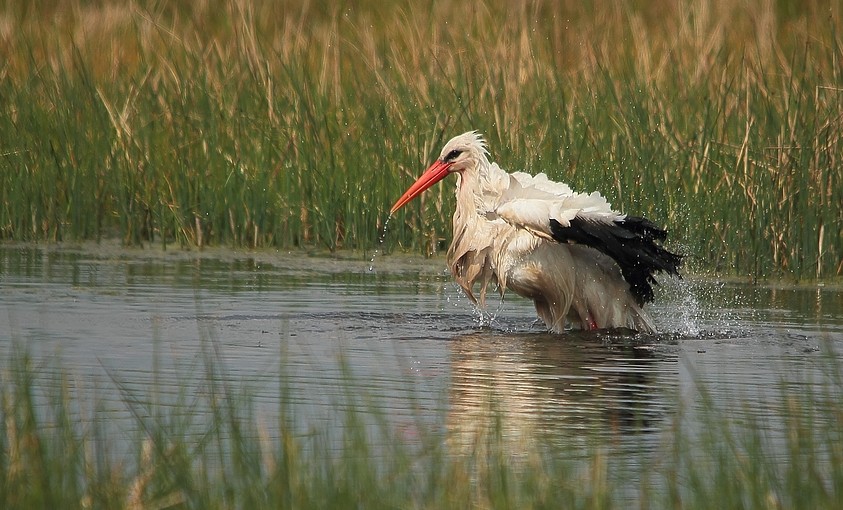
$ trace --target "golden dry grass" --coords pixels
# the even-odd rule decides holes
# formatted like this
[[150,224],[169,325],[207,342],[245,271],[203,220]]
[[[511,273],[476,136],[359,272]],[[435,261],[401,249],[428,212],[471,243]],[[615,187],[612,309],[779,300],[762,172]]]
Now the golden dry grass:
[[[579,188],[603,190],[618,207],[665,222],[694,269],[756,276],[831,277],[843,273],[843,142],[841,6],[835,2],[743,0],[618,3],[605,0],[497,3],[356,1],[339,4],[253,0],[218,2],[5,2],[0,11],[0,87],[3,97],[0,237],[16,239],[95,238],[117,234],[127,242],[373,249],[388,206],[451,134],[477,128],[488,136],[494,157],[507,168],[544,171]],[[451,191],[446,184],[431,192],[397,221],[387,243],[435,253],[448,236]]]

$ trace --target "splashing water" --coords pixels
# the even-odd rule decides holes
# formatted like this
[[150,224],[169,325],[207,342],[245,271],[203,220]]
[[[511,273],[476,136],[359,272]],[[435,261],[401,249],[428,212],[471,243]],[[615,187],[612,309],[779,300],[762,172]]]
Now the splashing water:
[[505,300],[503,295],[499,293],[499,300],[495,309],[481,307],[479,304],[469,299],[464,291],[451,276],[450,270],[446,268],[441,274],[448,281],[443,286],[443,291],[446,297],[445,299],[447,304],[461,311],[466,311],[472,316],[474,324],[480,328],[487,328],[493,330],[510,333],[516,331],[517,328],[501,320],[505,307]]
[[701,329],[699,322],[701,317],[702,309],[696,295],[690,285],[685,279],[678,282],[680,293],[680,299],[677,309],[680,326],[679,332],[685,336],[696,337],[700,335]]
[[391,213],[386,219],[384,223],[380,234],[378,238],[378,245],[373,254],[370,260],[369,272],[374,272],[374,263],[375,259],[379,253],[383,244],[385,240],[388,225],[392,217]]

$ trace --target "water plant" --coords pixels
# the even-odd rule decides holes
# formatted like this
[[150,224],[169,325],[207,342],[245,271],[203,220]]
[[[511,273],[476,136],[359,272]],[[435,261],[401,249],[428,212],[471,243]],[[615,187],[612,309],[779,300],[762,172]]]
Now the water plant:
[[664,429],[662,444],[649,465],[629,466],[617,461],[611,441],[605,442],[582,431],[568,444],[536,440],[513,445],[492,412],[486,425],[478,424],[476,437],[456,449],[444,431],[417,421],[419,435],[410,440],[389,426],[388,410],[377,407],[349,372],[345,387],[346,404],[340,418],[342,433],[332,438],[326,429],[297,430],[295,399],[279,387],[280,412],[277,421],[262,420],[248,389],[235,384],[210,343],[169,401],[152,388],[135,389],[117,373],[111,377],[134,426],[115,436],[114,409],[83,392],[70,374],[50,361],[38,360],[19,347],[6,359],[0,390],[0,504],[5,508],[59,507],[64,508],[538,508],[712,508],[837,508],[843,489],[843,420],[839,411],[841,380],[836,357],[827,357],[830,384],[819,390],[800,384],[798,389],[782,387],[785,405],[774,409],[768,418],[782,425],[780,438],[765,425],[729,415],[699,386],[697,397],[702,404],[695,411],[701,426],[688,427],[686,410],[675,415]]
[[[384,2],[368,1],[323,5],[261,0],[179,4],[152,0],[75,2],[4,2],[0,16],[0,239],[60,241],[118,236],[126,243],[372,250],[390,205],[450,135],[474,128],[486,133],[496,158],[505,168],[544,171],[583,190],[602,189],[619,208],[643,214],[668,226],[693,269],[755,276],[831,277],[843,274],[843,114],[841,8],[836,2],[660,1],[620,6],[610,1],[543,3]],[[391,223],[390,246],[429,253],[438,252],[449,233],[450,189],[445,185]]]

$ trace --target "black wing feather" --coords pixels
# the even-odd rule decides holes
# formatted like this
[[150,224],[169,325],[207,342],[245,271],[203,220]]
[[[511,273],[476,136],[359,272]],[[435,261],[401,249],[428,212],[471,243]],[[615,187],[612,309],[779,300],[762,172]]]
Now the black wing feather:
[[666,240],[667,232],[645,218],[628,216],[623,220],[609,222],[589,220],[581,217],[576,217],[570,221],[570,226],[564,227],[555,219],[550,220],[551,234],[557,242],[572,242],[589,246],[602,252],[615,260],[637,301],[641,305],[654,299],[653,285],[658,285],[653,273],[664,272],[679,276],[678,270],[683,256],[670,252],[655,242]]

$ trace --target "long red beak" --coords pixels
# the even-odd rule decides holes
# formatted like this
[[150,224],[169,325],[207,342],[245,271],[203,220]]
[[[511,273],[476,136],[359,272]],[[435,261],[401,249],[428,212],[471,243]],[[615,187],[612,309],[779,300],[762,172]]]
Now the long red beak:
[[391,208],[390,214],[394,213],[424,191],[441,180],[448,175],[450,167],[452,163],[438,160],[432,164],[398,200]]

